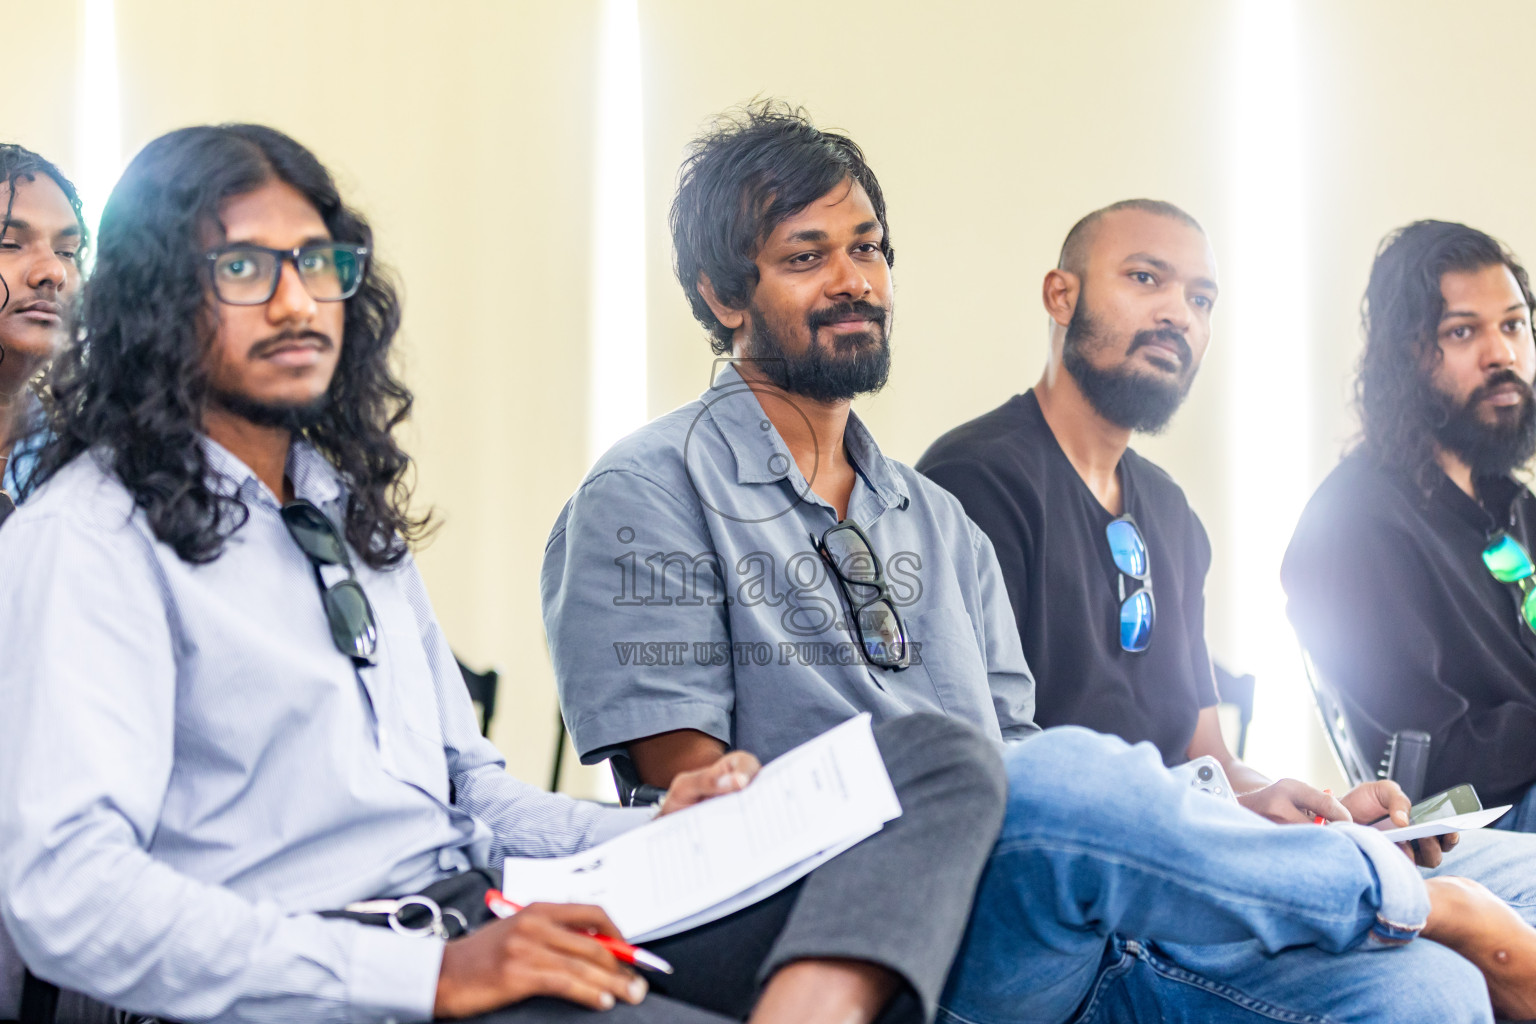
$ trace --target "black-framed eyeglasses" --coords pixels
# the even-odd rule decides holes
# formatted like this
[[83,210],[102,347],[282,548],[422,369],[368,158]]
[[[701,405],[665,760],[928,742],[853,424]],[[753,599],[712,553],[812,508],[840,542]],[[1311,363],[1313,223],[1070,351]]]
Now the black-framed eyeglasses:
[[[319,587],[333,642],[338,650],[359,665],[372,665],[377,646],[377,628],[373,609],[355,574],[344,542],[334,525],[322,511],[307,500],[298,499],[284,505],[281,510],[283,520],[294,540],[310,561]],[[348,578],[328,587],[321,576],[320,566],[337,565],[345,569]]]
[[284,250],[244,243],[228,245],[206,253],[213,290],[220,301],[232,305],[261,305],[271,300],[276,291],[284,262],[292,262],[307,293],[318,302],[344,301],[356,294],[364,277],[369,251],[365,246],[347,243],[321,242]]
[[1119,622],[1119,640],[1121,649],[1129,653],[1142,653],[1149,646],[1155,619],[1155,604],[1150,576],[1149,554],[1145,541],[1133,517],[1127,514],[1112,521],[1106,526],[1106,537],[1118,572]]
[[811,535],[817,551],[829,565],[849,607],[850,627],[866,660],[874,666],[900,671],[911,665],[908,635],[900,614],[891,598],[881,563],[863,530],[853,520],[846,520],[827,529],[819,540]]

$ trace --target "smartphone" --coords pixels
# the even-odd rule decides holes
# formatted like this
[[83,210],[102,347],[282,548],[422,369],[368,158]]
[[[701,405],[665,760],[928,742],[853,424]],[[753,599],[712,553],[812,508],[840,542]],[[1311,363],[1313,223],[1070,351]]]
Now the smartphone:
[[1231,802],[1236,802],[1236,796],[1219,761],[1210,756],[1203,756],[1169,770],[1175,777],[1187,782],[1192,788]]
[[1462,784],[1429,797],[1413,805],[1410,811],[1410,824],[1417,824],[1480,810],[1482,806],[1473,786],[1469,784]]

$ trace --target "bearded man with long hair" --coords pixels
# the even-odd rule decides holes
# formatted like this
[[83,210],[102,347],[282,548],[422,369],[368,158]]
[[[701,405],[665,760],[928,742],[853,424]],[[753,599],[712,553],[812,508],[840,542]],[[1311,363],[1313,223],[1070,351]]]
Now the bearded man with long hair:
[[1320,486],[1299,522],[1282,568],[1291,619],[1318,669],[1341,691],[1352,728],[1371,755],[1399,730],[1421,730],[1431,737],[1425,792],[1471,782],[1486,805],[1517,803],[1497,827],[1536,832],[1536,612],[1529,552],[1536,543],[1536,500],[1522,475],[1536,448],[1536,342],[1532,342],[1532,293],[1526,269],[1493,237],[1462,224],[1420,220],[1388,235],[1376,256],[1362,308],[1365,348],[1356,384],[1362,427],[1361,441]]

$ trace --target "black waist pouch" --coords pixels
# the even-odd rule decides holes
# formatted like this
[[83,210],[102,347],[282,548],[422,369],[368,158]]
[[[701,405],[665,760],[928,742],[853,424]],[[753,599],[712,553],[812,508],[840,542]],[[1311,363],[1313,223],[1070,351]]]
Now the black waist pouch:
[[441,880],[425,888],[421,893],[399,897],[359,901],[339,910],[323,911],[318,916],[354,920],[365,924],[390,928],[400,934],[451,939],[475,930],[494,918],[485,901],[487,891],[500,887],[500,873],[493,870],[476,868]]
[[[417,894],[394,898],[360,901],[342,909],[319,912],[320,917],[349,919],[373,926],[389,927],[401,934],[451,939],[475,930],[495,917],[485,903],[486,891],[500,886],[500,873],[490,869],[474,869],[438,881]],[[29,973],[25,975],[20,1024],[162,1024],[151,1019],[116,1010],[74,993],[63,993],[55,986]]]

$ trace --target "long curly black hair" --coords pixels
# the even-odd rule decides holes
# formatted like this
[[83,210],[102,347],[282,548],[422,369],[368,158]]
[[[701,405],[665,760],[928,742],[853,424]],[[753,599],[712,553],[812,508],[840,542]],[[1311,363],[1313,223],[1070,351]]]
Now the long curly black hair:
[[[212,486],[199,433],[209,390],[204,358],[212,340],[212,299],[201,256],[221,234],[220,204],[276,180],[292,186],[313,204],[335,240],[372,246],[372,232],[365,219],[344,204],[328,171],[294,139],[266,126],[232,124],[179,129],[150,142],[127,167],[102,212],[94,271],[84,294],[83,339],[57,356],[46,384],[53,436],[41,452],[27,491],[40,486],[82,453],[93,452],[120,478],[160,539],[190,563],[216,560],[226,539],[245,523],[250,512],[238,497]],[[413,396],[389,369],[390,346],[400,324],[400,301],[387,273],[370,259],[360,290],[347,303],[339,361],[321,420],[301,434],[337,468],[348,489],[344,531],[351,545],[374,569],[396,565],[429,527],[429,518],[410,515],[409,460],[391,433],[409,415]]]
[[1382,464],[1407,472],[1427,494],[1435,481],[1435,431],[1444,424],[1445,405],[1430,381],[1442,357],[1438,341],[1438,325],[1445,308],[1440,278],[1448,272],[1467,272],[1498,265],[1506,266],[1516,280],[1528,308],[1535,305],[1527,271],[1500,242],[1482,231],[1455,222],[1420,220],[1388,234],[1378,249],[1360,312],[1365,343],[1355,383],[1355,395],[1362,419],[1361,447]]

